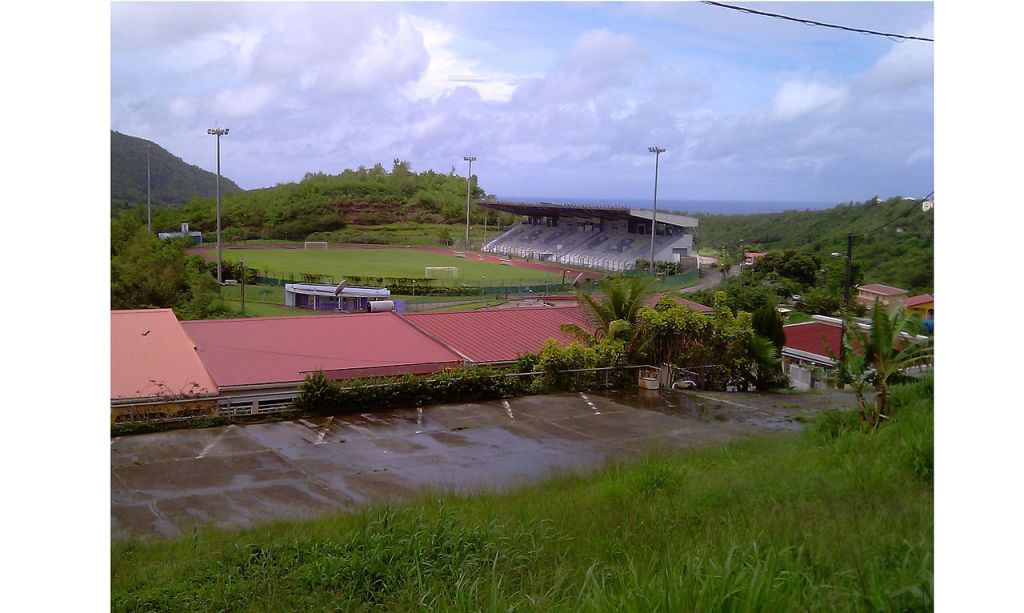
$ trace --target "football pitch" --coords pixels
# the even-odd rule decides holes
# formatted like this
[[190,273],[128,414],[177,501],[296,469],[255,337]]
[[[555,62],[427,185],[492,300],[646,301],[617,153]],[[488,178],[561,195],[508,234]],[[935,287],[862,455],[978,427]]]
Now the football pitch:
[[270,277],[281,278],[298,278],[304,274],[326,275],[338,278],[346,276],[424,278],[426,267],[458,267],[457,283],[479,283],[482,279],[486,285],[496,281],[509,280],[559,281],[561,277],[553,272],[509,266],[478,260],[473,253],[461,258],[441,253],[401,248],[344,248],[340,249],[225,249],[222,254],[225,261],[244,261],[247,268],[252,268]]

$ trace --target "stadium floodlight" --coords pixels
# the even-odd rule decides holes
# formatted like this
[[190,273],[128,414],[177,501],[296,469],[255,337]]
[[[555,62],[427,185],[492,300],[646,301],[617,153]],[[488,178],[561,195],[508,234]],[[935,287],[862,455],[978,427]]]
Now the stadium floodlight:
[[465,248],[469,250],[470,240],[469,236],[470,228],[470,198],[472,178],[472,164],[477,158],[474,156],[464,156],[463,159],[469,163],[469,168],[467,178],[467,189],[466,212],[466,229]]
[[651,254],[649,264],[649,268],[652,274],[655,272],[655,264],[654,260],[655,252],[655,239],[657,203],[658,176],[660,153],[667,151],[657,146],[649,147],[649,152],[655,153],[656,157],[656,168],[654,188],[654,193],[652,217],[651,232]]
[[218,283],[222,283],[222,257],[221,234],[220,195],[220,137],[228,134],[229,128],[215,128],[213,129],[208,129],[208,135],[216,135],[217,166],[216,197],[216,227],[217,249],[217,279]]

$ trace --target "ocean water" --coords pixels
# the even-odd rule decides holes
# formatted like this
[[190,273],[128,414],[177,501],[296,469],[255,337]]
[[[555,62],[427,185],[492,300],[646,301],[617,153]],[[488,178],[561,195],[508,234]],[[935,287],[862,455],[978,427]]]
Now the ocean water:
[[[824,209],[830,208],[843,203],[828,201],[758,201],[736,200],[686,200],[658,199],[658,209],[668,212],[732,215],[780,212],[791,210]],[[613,199],[557,197],[535,197],[499,196],[497,200],[525,202],[548,202],[564,204],[591,204],[602,205],[619,204],[637,208],[651,209],[653,203],[651,199]]]

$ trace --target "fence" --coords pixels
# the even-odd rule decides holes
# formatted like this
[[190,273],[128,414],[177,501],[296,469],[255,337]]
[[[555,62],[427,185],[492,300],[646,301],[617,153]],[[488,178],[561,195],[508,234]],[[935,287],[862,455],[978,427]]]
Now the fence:
[[350,285],[386,287],[395,295],[506,295],[516,293],[537,293],[548,294],[572,289],[571,281],[562,282],[536,278],[481,280],[467,282],[457,279],[437,279],[415,278],[340,276],[302,273],[298,274],[286,273],[279,276],[258,275],[252,278],[253,283],[262,285],[283,286],[290,283],[311,283],[336,285],[344,278]]
[[[718,365],[684,368],[664,364],[661,368],[646,365],[627,365],[629,366],[570,369],[552,372],[544,371],[534,371],[522,373],[504,372],[484,377],[488,379],[503,379],[516,382],[510,387],[522,395],[534,393],[553,393],[618,388],[638,383],[638,376],[657,372],[661,387],[672,388],[675,383],[693,382],[696,389],[726,389],[719,379],[723,370]],[[217,399],[216,414],[225,417],[248,417],[277,414],[293,410],[293,403],[300,393],[299,389],[279,392],[226,396]],[[372,382],[345,388],[351,390],[386,390],[409,384],[408,381],[396,380],[388,382]],[[135,417],[124,417],[119,421],[154,422],[182,421],[182,417],[156,417],[154,413]],[[421,381],[428,384],[439,381],[431,378]]]

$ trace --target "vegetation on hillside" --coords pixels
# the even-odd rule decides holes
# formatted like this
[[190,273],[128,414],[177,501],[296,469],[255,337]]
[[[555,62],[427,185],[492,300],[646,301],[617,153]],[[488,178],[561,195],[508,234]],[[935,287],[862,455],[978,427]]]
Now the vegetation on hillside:
[[209,265],[200,257],[188,255],[185,249],[192,244],[185,239],[161,240],[147,230],[145,218],[132,210],[114,217],[111,227],[111,309],[172,308],[179,319],[199,319],[230,316],[232,312],[221,302],[216,282],[211,274]]
[[932,610],[934,606],[933,427],[932,381],[892,389],[893,417],[877,430],[861,430],[855,413],[823,412],[798,437],[752,437],[732,444],[685,452],[657,454],[626,464],[613,464],[589,476],[569,475],[507,494],[433,495],[402,506],[387,505],[310,521],[283,521],[242,531],[203,529],[175,541],[114,543],[111,552],[111,611],[242,610],[656,611]]
[[[830,257],[823,259],[816,255],[807,255],[790,248],[782,252],[770,251],[751,265],[741,267],[739,274],[724,278],[717,286],[696,292],[691,295],[692,300],[711,306],[716,292],[725,292],[728,306],[734,310],[752,313],[768,308],[774,308],[783,301],[793,301],[803,313],[839,316],[842,306],[846,281],[845,258]],[[863,283],[863,265],[855,259],[851,267],[851,287]],[[851,288],[850,297],[850,307],[856,315],[862,314],[864,308],[853,300],[855,293]]]
[[[147,148],[149,148],[149,184],[153,208],[179,207],[189,202],[195,197],[214,198],[216,189],[216,174],[190,164],[154,143],[143,139],[111,131],[111,184],[111,206],[113,211],[147,204]],[[222,175],[220,185],[221,195],[243,191],[235,183]]]
[[[370,168],[346,169],[339,174],[309,173],[299,182],[221,196],[222,238],[228,241],[247,239],[332,240],[331,234],[349,225],[370,226],[400,222],[429,224],[446,223],[465,223],[467,180],[455,174],[454,167],[447,175],[430,170],[418,173],[412,171],[408,162],[395,159],[390,172],[379,163]],[[192,229],[213,233],[216,228],[215,200],[208,197],[194,199],[181,209],[160,212],[154,219],[154,230],[174,230],[182,220],[188,220]],[[485,212],[478,207],[473,207],[472,223],[483,224]],[[471,198],[482,198],[485,194],[473,176]],[[503,214],[504,223],[510,223],[512,217]],[[497,216],[491,211],[490,220],[494,225]]]
[[[747,215],[696,215],[700,223],[697,242],[703,251],[710,249],[727,252],[733,262],[738,261],[743,251],[780,251],[795,249],[802,253],[815,256],[822,262],[828,261],[832,252],[846,253],[847,232],[854,232],[853,260],[860,264],[865,282],[887,284],[906,289],[912,293],[932,292],[934,248],[933,221],[934,209],[925,212],[921,208],[921,201],[892,198],[883,201],[876,199],[863,203],[843,204],[830,209]],[[840,276],[830,273],[830,283]]]

